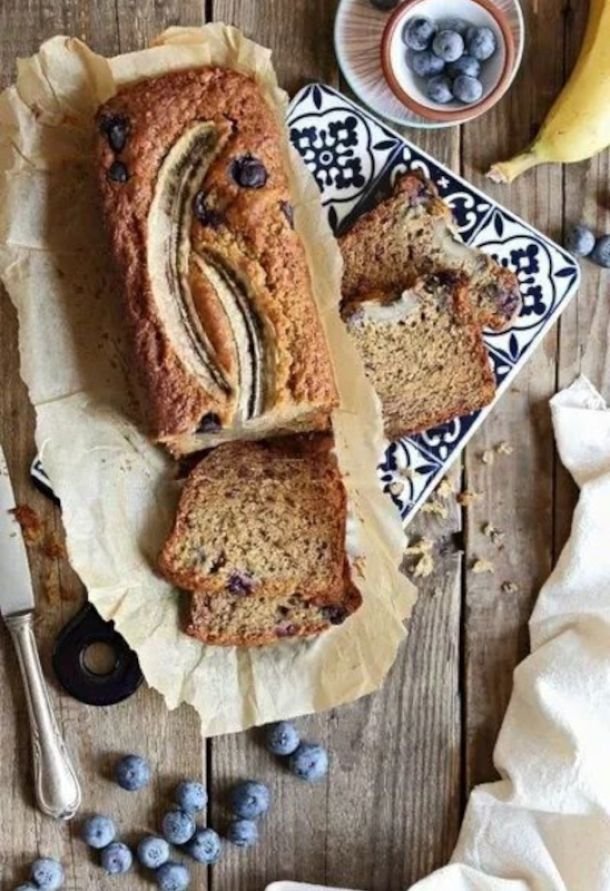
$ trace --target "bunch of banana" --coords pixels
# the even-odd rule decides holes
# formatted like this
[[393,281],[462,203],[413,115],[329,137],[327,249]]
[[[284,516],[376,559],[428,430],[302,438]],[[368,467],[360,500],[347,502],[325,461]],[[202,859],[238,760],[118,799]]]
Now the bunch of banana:
[[497,182],[510,182],[523,172],[539,164],[552,162],[567,163],[588,159],[610,145],[610,0],[590,0],[589,15],[585,35],[578,59],[569,79],[549,112],[537,136],[525,151],[506,161],[493,165],[488,175]]

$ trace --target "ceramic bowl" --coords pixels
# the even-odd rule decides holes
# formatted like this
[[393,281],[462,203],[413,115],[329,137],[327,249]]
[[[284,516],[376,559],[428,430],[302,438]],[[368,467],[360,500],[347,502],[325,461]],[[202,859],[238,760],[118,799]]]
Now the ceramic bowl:
[[[512,30],[504,13],[490,0],[405,0],[389,18],[384,30],[381,43],[381,63],[385,78],[396,97],[411,111],[431,121],[447,123],[468,121],[479,116],[493,106],[505,92],[510,84],[515,62],[515,45]],[[447,104],[439,104],[432,101],[425,93],[425,81],[413,73],[407,64],[407,48],[403,39],[403,31],[407,22],[417,14],[438,22],[453,17],[464,19],[474,26],[490,28],[496,36],[497,50],[492,58],[483,63],[480,79],[483,85],[483,96],[475,103],[465,104],[455,100]]]

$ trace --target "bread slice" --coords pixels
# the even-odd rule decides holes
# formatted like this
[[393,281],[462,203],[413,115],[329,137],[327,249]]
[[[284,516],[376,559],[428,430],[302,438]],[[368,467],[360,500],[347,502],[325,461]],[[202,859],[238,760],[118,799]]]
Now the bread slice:
[[440,199],[434,183],[411,172],[398,179],[392,195],[356,221],[354,225],[339,241],[344,260],[343,297],[346,302],[380,293],[385,295],[398,293],[421,275],[447,270],[466,274],[469,279],[470,299],[481,325],[500,331],[509,325],[521,307],[519,285],[515,274],[478,249],[467,246],[458,238],[450,208]]
[[344,622],[361,605],[361,596],[350,580],[346,579],[344,593],[339,601],[323,605],[316,600],[307,600],[296,595],[274,598],[254,594],[238,599],[227,592],[213,595],[196,592],[192,594],[189,625],[186,632],[208,644],[226,646],[262,646],[288,639],[312,637]]
[[194,593],[188,632],[203,641],[231,645],[261,644],[284,637],[315,634],[347,617],[361,602],[350,580],[345,547],[347,507],[345,491],[329,436],[315,435],[266,441],[224,444],[203,458],[188,477],[180,500],[175,525],[160,555],[159,566],[171,583]]
[[362,357],[365,369],[382,403],[386,435],[391,439],[421,431],[481,408],[492,400],[495,390],[495,381],[476,315],[470,304],[467,278],[446,273],[422,278],[399,294],[379,295],[367,300],[355,301],[343,308],[343,316]]
[[271,436],[293,431],[328,430],[337,394],[326,340],[313,293],[304,246],[295,228],[283,144],[287,140],[254,79],[233,70],[209,67],[174,72],[130,84],[99,109],[97,159],[102,208],[124,290],[126,315],[133,334],[135,367],[143,382],[152,436],[177,455],[195,452],[224,441]]

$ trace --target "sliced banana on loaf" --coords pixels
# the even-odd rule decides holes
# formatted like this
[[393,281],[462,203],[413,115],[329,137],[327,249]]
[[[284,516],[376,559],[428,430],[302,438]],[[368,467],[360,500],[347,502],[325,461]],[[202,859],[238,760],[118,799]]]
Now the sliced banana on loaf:
[[262,437],[291,431],[328,429],[330,413],[338,402],[328,350],[312,292],[304,248],[294,228],[292,208],[281,146],[284,136],[253,79],[226,69],[204,68],[171,73],[126,87],[98,111],[98,159],[103,210],[125,291],[127,314],[134,338],[136,366],[144,382],[153,436],[176,454],[186,454],[227,440]]

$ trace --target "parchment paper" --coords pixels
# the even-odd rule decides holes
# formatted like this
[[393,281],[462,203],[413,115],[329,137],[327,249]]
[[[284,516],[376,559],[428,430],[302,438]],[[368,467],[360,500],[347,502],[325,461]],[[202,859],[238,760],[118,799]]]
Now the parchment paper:
[[36,437],[44,466],[61,501],[69,557],[101,615],[112,620],[137,653],[147,681],[163,694],[170,709],[186,700],[200,712],[203,735],[220,734],[285,717],[327,709],[371,692],[381,684],[405,634],[403,623],[415,599],[415,588],[397,571],[405,544],[399,516],[380,488],[375,469],[384,445],[378,404],[337,313],[341,268],[340,255],[319,203],[317,187],[285,139],[298,227],[307,248],[315,291],[332,350],[342,403],[334,418],[337,451],[352,508],[349,540],[356,578],[365,602],[354,618],[312,642],[288,642],[257,651],[206,647],[180,631],[180,594],[154,572],[155,560],[172,520],[178,493],[175,465],[160,448],[151,445],[138,425],[118,288],[105,243],[94,186],[92,166],[93,112],[124,83],[181,68],[215,63],[253,75],[283,124],[287,99],[276,82],[269,51],[244,38],[236,29],[217,24],[198,29],[169,28],[149,49],[105,60],[76,39],[59,36],[44,43],[35,57],[19,61],[17,83],[0,96],[0,275],[18,311],[21,371],[36,411]]

